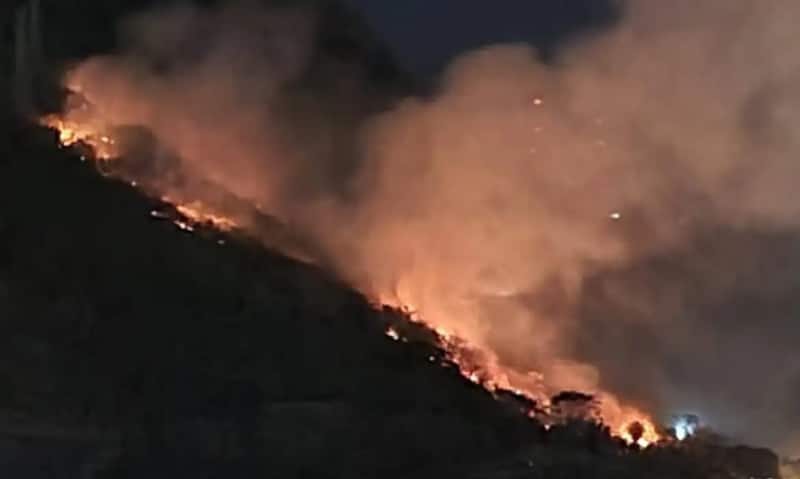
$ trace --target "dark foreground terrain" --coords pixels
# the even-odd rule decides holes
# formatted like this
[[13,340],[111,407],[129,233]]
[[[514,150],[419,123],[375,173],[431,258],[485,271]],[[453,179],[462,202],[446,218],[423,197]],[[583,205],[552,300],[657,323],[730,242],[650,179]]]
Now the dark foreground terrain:
[[7,123],[0,138],[0,464],[5,477],[497,477],[690,478],[775,476],[776,458],[766,451],[693,445],[639,452],[628,449],[595,426],[576,424],[547,431],[521,414],[513,400],[497,400],[442,363],[441,352],[423,342],[393,342],[383,334],[389,323],[412,328],[399,313],[374,310],[363,297],[315,269],[262,249],[245,238],[226,237],[201,228],[193,235],[148,214],[152,208],[164,208],[121,183],[104,180],[74,154],[56,148],[54,132]]
[[[714,446],[702,441],[644,451],[630,449],[593,424],[577,423],[547,430],[523,415],[514,397],[495,397],[461,377],[426,338],[431,336],[396,312],[375,310],[364,298],[322,271],[276,254],[239,235],[225,235],[200,227],[193,235],[149,214],[152,209],[170,209],[122,184],[102,178],[74,152],[57,148],[55,132],[32,126],[12,113],[13,100],[4,97],[0,102],[0,472],[2,478],[453,478],[712,478],[777,477],[777,458],[767,450]],[[356,44],[344,42],[341,48],[374,67],[378,80],[403,76]],[[64,42],[53,56],[85,54],[98,43],[77,26],[72,43]],[[413,331],[419,342],[393,342],[383,334],[390,324]],[[336,38],[337,25],[351,21],[337,9],[326,34]],[[92,14],[114,16],[112,9],[131,2],[109,2]],[[10,91],[8,71],[2,72],[0,86]],[[391,81],[392,88],[407,88],[405,80]]]

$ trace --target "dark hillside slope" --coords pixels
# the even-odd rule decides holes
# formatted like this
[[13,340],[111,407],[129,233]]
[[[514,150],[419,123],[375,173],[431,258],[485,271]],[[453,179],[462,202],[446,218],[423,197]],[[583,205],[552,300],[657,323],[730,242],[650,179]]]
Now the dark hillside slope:
[[212,233],[192,235],[147,215],[153,205],[123,184],[104,181],[85,165],[51,146],[52,137],[42,131],[29,131],[19,137],[3,139],[0,196],[0,306],[3,318],[0,345],[1,416],[22,431],[44,428],[43,438],[69,431],[79,436],[102,437],[131,454],[164,460],[182,455],[222,459],[253,455],[287,471],[388,471],[470,456],[497,448],[500,430],[518,422],[495,407],[489,395],[463,382],[454,371],[431,364],[428,357],[439,353],[427,347],[401,347],[384,336],[385,323],[363,298],[317,271],[243,242],[219,243]]
[[[383,334],[388,322],[404,321],[398,313],[375,311],[361,296],[317,270],[266,251],[242,238],[222,238],[210,230],[189,234],[147,214],[156,205],[124,184],[104,180],[74,155],[56,148],[52,131],[11,126],[0,137],[0,318],[0,465],[14,477],[240,477],[602,477],[699,478],[733,476],[731,452],[723,449],[670,450],[636,453],[617,444],[596,427],[581,424],[546,431],[516,412],[513,401],[497,401],[441,363],[441,352],[423,343],[393,343]],[[759,459],[737,466],[739,473],[761,460],[760,470],[775,468],[772,454],[747,451]]]
[[[150,215],[150,210],[166,208],[125,185],[104,179],[72,152],[57,149],[54,133],[30,126],[9,116],[13,101],[0,94],[0,476],[4,478],[295,478],[650,478],[774,477],[775,459],[770,452],[694,446],[641,453],[625,448],[594,425],[577,424],[545,430],[519,413],[516,398],[495,399],[442,363],[442,353],[423,339],[431,335],[392,311],[375,311],[363,297],[320,270],[288,259],[246,239],[201,229],[192,235]],[[319,35],[320,53],[295,87],[284,108],[291,113],[312,105],[340,123],[354,122],[412,86],[379,43],[343,10],[330,3]],[[153,0],[69,1],[42,0],[49,66],[112,48],[114,19]],[[350,98],[316,81],[343,67],[363,66],[361,81],[374,100],[352,111]],[[0,89],[10,92],[13,49],[5,40],[0,46]],[[383,334],[389,323],[413,330],[422,341],[408,344],[391,341]],[[8,15],[0,18],[4,40],[14,37]],[[347,156],[352,146],[346,135],[337,152]]]

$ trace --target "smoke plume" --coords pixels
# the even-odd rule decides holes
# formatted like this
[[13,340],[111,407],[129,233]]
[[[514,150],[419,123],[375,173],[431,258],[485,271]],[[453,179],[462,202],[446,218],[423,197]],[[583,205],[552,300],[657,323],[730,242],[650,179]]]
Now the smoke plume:
[[181,174],[207,177],[315,239],[337,273],[376,299],[413,308],[424,320],[492,353],[512,376],[513,387],[604,392],[664,417],[693,412],[723,434],[800,454],[800,326],[800,283],[792,270],[800,265],[800,203],[793,198],[800,175],[798,124],[800,57],[789,47],[800,40],[800,3],[789,0],[759,2],[631,0],[619,25],[565,48],[552,64],[541,64],[535,51],[524,45],[491,46],[462,56],[446,70],[433,96],[403,99],[373,115],[374,98],[363,73],[344,62],[314,70],[317,19],[311,11],[266,10],[251,2],[213,10],[179,7],[143,14],[123,26],[127,50],[80,64],[67,76],[67,85],[84,95],[110,125],[144,125],[165,148],[181,157]]

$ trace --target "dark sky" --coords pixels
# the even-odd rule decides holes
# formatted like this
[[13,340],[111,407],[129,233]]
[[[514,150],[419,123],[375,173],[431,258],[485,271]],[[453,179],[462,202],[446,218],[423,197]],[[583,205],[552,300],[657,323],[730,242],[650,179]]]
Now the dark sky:
[[386,1],[366,0],[345,0],[359,9],[373,26],[393,48],[398,58],[404,66],[418,73],[429,73],[437,71],[457,53],[487,44],[506,42],[529,42],[548,50],[573,33],[585,31],[589,28],[609,24],[618,16],[618,1],[610,0],[409,0]]

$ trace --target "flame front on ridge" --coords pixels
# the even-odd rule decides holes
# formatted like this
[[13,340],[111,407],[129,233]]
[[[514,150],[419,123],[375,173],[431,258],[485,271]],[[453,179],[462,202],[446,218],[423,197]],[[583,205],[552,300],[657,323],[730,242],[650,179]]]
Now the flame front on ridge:
[[[418,314],[416,309],[402,303],[392,295],[379,299],[376,303],[404,311],[411,320],[421,323],[430,328],[436,333],[439,345],[445,352],[449,360],[456,365],[462,376],[492,392],[509,391],[533,401],[542,411],[543,415],[536,415],[532,410],[529,414],[547,425],[564,420],[554,409],[550,399],[551,394],[559,392],[548,388],[543,375],[535,371],[522,372],[503,365],[499,358],[489,348],[482,348],[469,342],[447,330],[427,321]],[[596,417],[582,414],[579,419],[596,420],[609,427],[611,434],[622,439],[627,443],[644,449],[665,439],[659,432],[655,422],[651,416],[634,407],[622,404],[618,398],[608,392],[596,391],[591,395],[596,399],[597,405]],[[395,328],[388,328],[385,334],[394,340],[405,340]]]
[[[503,365],[495,353],[490,350],[468,342],[463,338],[423,318],[402,301],[386,296],[377,303],[405,311],[413,321],[423,323],[437,334],[439,346],[444,350],[449,360],[456,365],[465,378],[493,392],[503,390],[510,391],[534,401],[546,411],[551,407],[549,396],[553,392],[546,387],[543,375],[533,371],[521,372]],[[623,406],[615,396],[605,392],[595,392],[599,407],[599,420],[610,428],[612,435],[643,448],[663,440],[650,416],[633,407]],[[59,132],[59,141],[62,148],[84,143],[90,150],[95,160],[113,160],[122,154],[114,137],[93,126],[93,121],[82,122],[71,116],[67,118],[56,115],[49,115],[41,118],[40,123]],[[225,233],[239,227],[236,221],[218,213],[201,201],[180,202],[166,195],[160,198],[165,202],[173,205],[184,218],[172,220],[181,230],[194,232],[194,225],[205,224]],[[402,342],[406,341],[395,328],[389,328],[385,334],[392,340]],[[155,210],[151,215],[157,218],[170,219]],[[549,428],[552,417],[539,417]],[[635,438],[633,431],[639,429]]]
[[63,118],[57,115],[49,115],[44,117],[40,120],[40,124],[54,129],[59,132],[59,141],[62,146],[67,147],[79,144],[83,144],[90,148],[95,159],[102,160],[110,160],[118,157],[120,153],[118,150],[116,140],[106,134],[102,133],[88,125],[71,120]]

